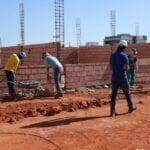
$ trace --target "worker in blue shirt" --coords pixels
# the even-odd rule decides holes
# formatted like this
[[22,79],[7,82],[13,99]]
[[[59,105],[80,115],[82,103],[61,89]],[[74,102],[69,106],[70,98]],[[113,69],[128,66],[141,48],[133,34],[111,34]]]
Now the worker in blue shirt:
[[129,61],[127,55],[125,54],[125,50],[128,44],[127,45],[127,41],[123,40],[121,40],[118,47],[117,51],[112,54],[110,60],[110,67],[112,71],[112,92],[110,108],[110,116],[112,116],[112,117],[116,115],[115,108],[116,98],[119,87],[120,89],[121,87],[124,93],[125,94],[129,109],[129,113],[130,113],[135,110],[136,110],[136,106],[132,104],[131,95],[129,90],[129,86],[127,78],[127,74],[126,73],[129,68]]
[[47,79],[50,80],[49,69],[51,66],[54,70],[54,75],[55,83],[57,91],[57,94],[55,96],[56,99],[60,97],[62,97],[62,91],[61,80],[61,76],[63,72],[63,67],[62,65],[57,58],[53,56],[48,53],[43,53],[42,56],[43,59],[45,59],[45,63],[47,71]]

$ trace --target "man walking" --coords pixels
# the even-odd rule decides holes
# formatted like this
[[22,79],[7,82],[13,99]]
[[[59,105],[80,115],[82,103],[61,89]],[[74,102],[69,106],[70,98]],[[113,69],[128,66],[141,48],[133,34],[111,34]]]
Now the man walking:
[[127,73],[128,81],[131,88],[133,88],[135,85],[135,79],[136,71],[138,70],[137,57],[137,49],[133,48],[132,47],[130,54],[128,55],[129,63],[129,69]]
[[110,67],[113,73],[112,74],[112,93],[110,107],[110,116],[114,116],[116,115],[115,108],[116,98],[119,87],[120,89],[121,87],[126,97],[127,103],[128,103],[129,111],[130,113],[135,110],[136,110],[136,108],[133,104],[131,100],[131,97],[129,89],[129,85],[128,83],[126,71],[128,70],[129,66],[129,61],[127,55],[124,53],[127,46],[127,41],[124,40],[120,41],[117,51],[112,54],[110,60]]
[[45,59],[45,61],[47,72],[47,79],[50,80],[49,69],[51,67],[53,68],[54,72],[55,85],[57,90],[57,94],[55,96],[56,100],[57,99],[60,97],[62,97],[62,91],[61,80],[61,76],[63,72],[63,67],[62,65],[57,58],[53,56],[48,53],[43,53],[42,56],[43,59]]
[[20,52],[19,54],[15,54],[15,53],[11,55],[9,59],[7,61],[5,65],[4,70],[6,74],[7,79],[7,83],[9,91],[9,96],[12,98],[14,98],[16,95],[14,87],[15,85],[15,74],[18,68],[20,61],[21,60],[25,58],[26,57],[26,53],[24,52]]

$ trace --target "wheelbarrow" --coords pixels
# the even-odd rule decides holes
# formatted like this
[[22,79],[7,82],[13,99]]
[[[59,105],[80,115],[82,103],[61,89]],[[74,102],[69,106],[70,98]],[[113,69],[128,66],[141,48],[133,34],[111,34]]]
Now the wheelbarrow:
[[24,96],[31,93],[35,95],[39,94],[37,93],[38,89],[38,87],[42,86],[41,85],[40,81],[34,80],[31,81],[26,81],[18,82],[15,84],[18,89],[21,89],[21,93],[19,93],[19,95]]

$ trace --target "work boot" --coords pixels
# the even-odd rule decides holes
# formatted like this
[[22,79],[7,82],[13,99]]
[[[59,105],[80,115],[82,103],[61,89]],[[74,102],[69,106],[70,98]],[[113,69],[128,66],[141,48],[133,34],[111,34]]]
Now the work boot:
[[134,85],[129,87],[132,89],[136,88],[135,87]]
[[116,115],[116,114],[115,110],[111,110],[110,115],[110,117],[115,117]]
[[138,108],[134,105],[135,106],[129,107],[129,111],[127,112],[131,113],[137,109]]
[[62,93],[58,93],[55,95],[55,99],[60,99],[58,98],[63,97]]
[[110,116],[110,117],[114,118],[112,117],[116,117],[116,114],[115,113],[111,113]]

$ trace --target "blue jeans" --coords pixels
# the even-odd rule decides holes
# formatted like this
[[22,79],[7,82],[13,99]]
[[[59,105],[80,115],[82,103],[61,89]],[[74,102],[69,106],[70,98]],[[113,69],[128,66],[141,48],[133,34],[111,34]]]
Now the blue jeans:
[[14,96],[15,94],[15,88],[14,90],[15,82],[15,74],[11,71],[5,71],[7,79],[7,83],[9,91],[9,96]]
[[131,95],[129,89],[129,84],[127,78],[122,79],[112,78],[112,90],[111,105],[111,113],[115,112],[115,108],[116,98],[118,91],[119,88],[123,88],[122,89],[126,97],[127,103],[128,103],[128,107],[131,108],[133,107],[133,104],[131,100]]
[[61,79],[61,72],[59,68],[55,68],[54,70],[54,74],[55,84],[57,90],[57,94],[61,94],[62,92]]

